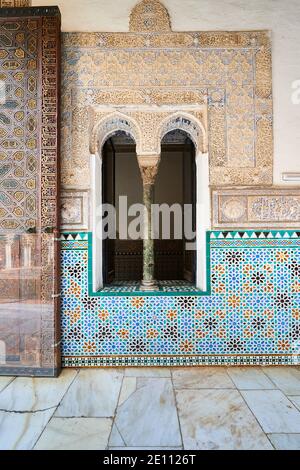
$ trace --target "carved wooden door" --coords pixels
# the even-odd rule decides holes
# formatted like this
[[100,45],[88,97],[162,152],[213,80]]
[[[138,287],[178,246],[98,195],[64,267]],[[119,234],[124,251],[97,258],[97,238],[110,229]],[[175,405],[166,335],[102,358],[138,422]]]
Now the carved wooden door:
[[58,239],[59,219],[59,102],[60,80],[60,13],[58,7],[36,8],[0,8],[0,132],[1,136],[0,153],[0,375],[24,375],[55,376],[60,372],[59,267]]

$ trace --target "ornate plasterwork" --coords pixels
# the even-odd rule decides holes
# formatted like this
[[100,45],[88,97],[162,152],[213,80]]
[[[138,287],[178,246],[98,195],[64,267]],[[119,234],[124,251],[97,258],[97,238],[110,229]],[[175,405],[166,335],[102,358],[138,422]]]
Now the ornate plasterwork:
[[[162,33],[64,33],[63,85],[62,184],[74,187],[89,187],[89,163],[88,150],[90,146],[91,112],[104,105],[112,107],[113,111],[119,110],[129,116],[135,106],[148,106],[157,115],[157,107],[163,112],[165,106],[173,107],[173,112],[183,108],[198,106],[206,107],[207,130],[210,164],[210,176],[212,185],[271,185],[273,180],[273,133],[271,79],[271,46],[268,32],[201,32],[181,33],[170,32]],[[145,118],[145,113],[136,114],[135,121],[142,127],[140,120]],[[148,146],[147,152],[156,153],[158,148]],[[155,124],[152,119],[149,123],[152,129]],[[198,120],[203,122],[203,117]]]
[[[172,32],[169,17],[164,5],[155,0],[142,2],[135,7],[131,15],[129,33],[67,33],[63,35],[62,164],[62,183],[65,188],[76,190],[87,190],[90,186],[90,154],[101,153],[102,146],[106,139],[118,130],[123,130],[136,141],[137,155],[156,155],[160,153],[164,133],[177,129],[185,130],[192,139],[198,152],[209,153],[210,183],[213,187],[271,186],[273,182],[273,123],[271,46],[270,35],[268,31],[219,32]],[[242,209],[233,201],[227,205],[227,211],[232,210],[238,220],[243,218]]]
[[284,189],[280,188],[272,189],[231,189],[217,190],[213,191],[213,209],[214,207],[213,222],[214,228],[227,228],[234,227],[243,228],[247,227],[264,228],[273,228],[285,226],[291,228],[299,228],[300,222],[300,198],[299,189]]
[[[161,122],[158,129],[157,139],[160,145],[164,137],[169,133],[173,131],[180,130],[186,132],[191,139],[194,144],[197,153],[199,152],[203,153],[207,153],[207,135],[206,122],[203,123],[194,116],[187,113],[177,112],[178,113],[173,113]],[[200,110],[199,117],[204,118],[204,117]]]
[[141,129],[135,120],[128,115],[119,112],[109,111],[103,111],[93,113],[93,129],[91,135],[91,139],[90,150],[93,155],[97,152],[101,155],[103,145],[108,139],[118,131],[122,131],[134,140],[138,148],[140,148],[141,142]]
[[168,106],[154,108],[145,106],[132,106],[127,108],[123,108],[121,112],[108,107],[100,107],[90,110],[90,127],[92,128],[91,137],[90,150],[91,154],[99,153],[101,155],[102,146],[109,137],[119,130],[124,132],[128,135],[133,138],[136,144],[136,150],[138,155],[145,155],[160,154],[161,150],[161,142],[166,134],[177,129],[181,130],[187,133],[194,143],[197,152],[206,153],[207,149],[207,125],[206,108],[204,105],[194,106],[188,110],[188,106],[181,111],[176,112],[175,106]]
[[134,7],[131,13],[130,18],[129,30],[132,32],[164,32],[171,31],[171,26],[169,14],[166,8],[157,0],[143,0]]

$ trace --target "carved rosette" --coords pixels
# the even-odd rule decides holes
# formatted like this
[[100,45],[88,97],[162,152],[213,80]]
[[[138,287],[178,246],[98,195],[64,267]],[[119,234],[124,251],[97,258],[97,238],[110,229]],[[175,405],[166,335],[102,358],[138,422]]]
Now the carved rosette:
[[129,25],[130,32],[166,32],[171,31],[171,26],[169,14],[166,8],[157,0],[142,0],[132,11],[130,18],[130,27]]

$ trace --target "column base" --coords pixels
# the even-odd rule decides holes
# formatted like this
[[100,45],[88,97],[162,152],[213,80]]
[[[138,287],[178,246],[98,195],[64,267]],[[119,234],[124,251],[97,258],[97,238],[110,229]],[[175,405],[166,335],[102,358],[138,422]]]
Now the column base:
[[157,281],[142,281],[142,283],[140,287],[140,290],[143,292],[159,291],[159,288],[156,282]]

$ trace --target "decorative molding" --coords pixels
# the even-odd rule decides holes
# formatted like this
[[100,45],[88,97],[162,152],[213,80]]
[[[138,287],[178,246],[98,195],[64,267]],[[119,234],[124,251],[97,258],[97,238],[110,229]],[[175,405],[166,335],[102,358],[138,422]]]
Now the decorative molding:
[[70,191],[63,191],[61,195],[61,230],[88,230],[89,226],[89,222],[88,218],[89,214],[89,202],[88,191],[68,190]]
[[[97,48],[104,50],[113,50],[115,51],[125,49],[141,50],[162,49],[189,49],[198,50],[203,48],[214,49],[228,49],[232,50],[249,49],[254,52],[261,48],[265,48],[269,51],[271,43],[271,37],[269,31],[234,31],[230,32],[222,31],[201,32],[197,31],[183,32],[152,33],[137,32],[135,33],[122,33],[100,32],[86,33],[76,32],[63,34],[63,44],[64,48],[78,48],[86,50]],[[264,68],[269,65],[260,63],[257,65]]]
[[225,189],[213,190],[212,196],[213,200],[213,224],[214,228],[222,228],[231,229],[235,227],[242,228],[280,228],[284,227],[291,228],[299,228],[300,224],[300,193],[299,189],[283,189],[279,188],[269,189]]
[[59,212],[60,170],[59,166],[60,158],[60,113],[59,111],[60,95],[60,21],[55,17],[43,17],[42,22],[42,58],[42,86],[41,139],[41,229],[51,227],[57,230],[59,227]]

